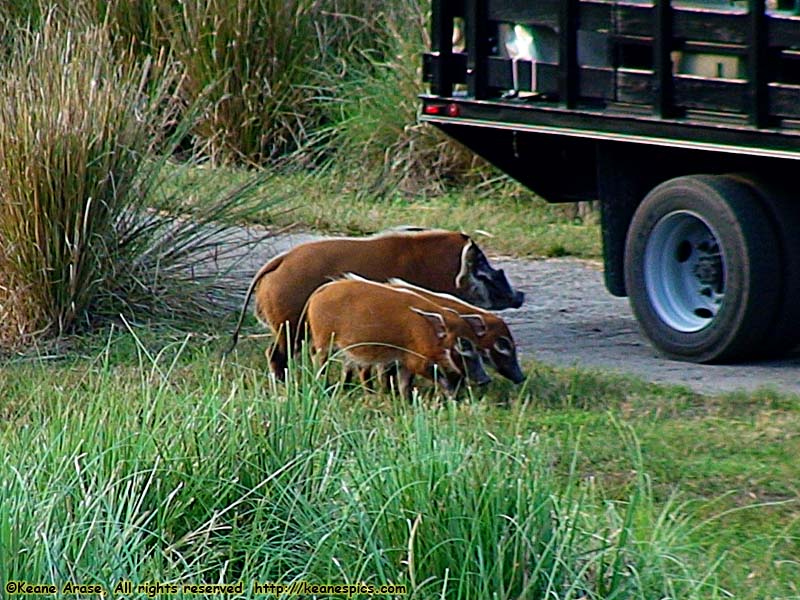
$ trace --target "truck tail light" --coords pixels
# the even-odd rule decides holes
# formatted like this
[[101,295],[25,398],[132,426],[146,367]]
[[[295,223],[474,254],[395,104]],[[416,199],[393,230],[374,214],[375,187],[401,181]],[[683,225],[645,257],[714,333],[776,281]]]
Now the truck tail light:
[[460,116],[460,108],[456,103],[451,103],[446,105],[442,104],[426,104],[423,108],[423,113],[430,115],[446,115],[452,117]]

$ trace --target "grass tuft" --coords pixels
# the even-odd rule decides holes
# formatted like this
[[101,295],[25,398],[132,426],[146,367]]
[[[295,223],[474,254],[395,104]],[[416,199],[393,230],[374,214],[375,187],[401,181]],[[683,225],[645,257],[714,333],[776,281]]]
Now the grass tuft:
[[419,66],[419,57],[430,44],[428,4],[416,0],[397,0],[385,9],[381,23],[383,45],[378,48],[355,48],[344,75],[321,71],[318,75],[334,93],[323,102],[329,117],[327,125],[316,130],[310,149],[329,160],[328,165],[336,175],[344,194],[354,191],[367,197],[386,197],[399,192],[405,195],[439,194],[456,185],[479,185],[497,174],[473,153],[429,125],[417,122],[418,95],[425,90]]
[[[0,429],[0,450],[6,469],[0,471],[0,580],[99,583],[109,590],[121,579],[183,583],[254,581],[405,585],[410,598],[689,598],[720,598],[713,561],[698,560],[700,550],[684,535],[694,523],[678,501],[656,504],[634,435],[619,427],[625,458],[640,474],[619,498],[609,497],[579,470],[581,448],[563,451],[553,437],[532,425],[530,408],[518,406],[496,423],[483,403],[437,406],[390,404],[378,408],[338,385],[328,386],[302,355],[285,385],[236,363],[216,364],[205,345],[185,336],[156,344],[131,326],[125,334],[112,334],[95,356],[47,374],[39,364],[21,364],[0,381],[0,398],[15,388],[18,402]],[[566,469],[557,466],[562,455],[569,459]]]
[[209,156],[217,164],[265,165],[270,161],[281,158],[306,143],[310,132],[321,124],[324,116],[319,106],[319,98],[327,94],[315,69],[320,69],[334,77],[341,74],[348,61],[345,55],[353,44],[368,43],[371,37],[363,32],[373,23],[372,4],[363,0],[332,0],[325,2],[310,0],[265,0],[209,1],[192,0],[179,3],[179,9],[164,23],[167,43],[183,66],[185,75],[180,91],[189,102],[208,94],[210,105],[192,130]]
[[[194,202],[176,215],[174,208],[182,203],[169,195],[168,183],[175,173],[167,158],[190,126],[193,108],[184,109],[174,95],[179,74],[169,60],[118,60],[105,30],[92,27],[76,32],[50,15],[40,29],[17,31],[17,46],[0,78],[0,250],[0,346],[14,347],[46,334],[62,334],[93,326],[97,321],[124,313],[132,318],[161,316],[207,318],[231,297],[230,282],[219,279],[219,264],[228,264],[244,244],[229,225],[274,202],[256,202],[253,193],[258,177],[223,188],[219,195]],[[197,197],[205,192],[196,188],[173,189],[171,193]],[[177,110],[188,111],[178,120]]]

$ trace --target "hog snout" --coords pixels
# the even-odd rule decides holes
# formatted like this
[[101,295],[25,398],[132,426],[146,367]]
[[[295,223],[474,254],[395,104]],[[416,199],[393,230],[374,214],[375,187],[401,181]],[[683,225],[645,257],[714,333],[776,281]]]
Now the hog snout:
[[481,374],[471,378],[471,382],[475,385],[480,386],[488,385],[491,381],[491,379],[485,371],[485,370],[481,369]]
[[467,377],[470,383],[480,386],[488,384],[491,380],[491,379],[485,370],[482,362],[478,355],[476,355],[465,360],[465,365],[467,373]]
[[502,310],[510,308],[520,308],[524,302],[525,296],[523,292],[515,291],[508,295],[498,296],[493,296],[490,308],[496,310]]
[[502,375],[511,381],[515,384],[519,384],[523,382],[526,378],[519,365],[518,364],[514,364],[499,370]]

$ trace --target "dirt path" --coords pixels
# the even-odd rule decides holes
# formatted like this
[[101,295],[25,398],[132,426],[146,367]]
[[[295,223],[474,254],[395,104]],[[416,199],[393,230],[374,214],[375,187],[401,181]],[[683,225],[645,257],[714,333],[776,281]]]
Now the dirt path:
[[[523,356],[532,357],[546,364],[595,368],[635,375],[649,381],[685,385],[704,393],[753,389],[767,387],[782,391],[800,394],[800,355],[794,355],[786,360],[734,365],[698,365],[669,360],[660,356],[640,333],[626,299],[612,297],[604,288],[601,262],[572,259],[526,260],[492,256],[492,263],[505,269],[512,283],[526,293],[526,301],[522,308],[501,313],[510,326]],[[299,243],[320,237],[307,234],[290,234],[258,244],[239,268],[243,280],[242,295],[251,275],[271,256]]]

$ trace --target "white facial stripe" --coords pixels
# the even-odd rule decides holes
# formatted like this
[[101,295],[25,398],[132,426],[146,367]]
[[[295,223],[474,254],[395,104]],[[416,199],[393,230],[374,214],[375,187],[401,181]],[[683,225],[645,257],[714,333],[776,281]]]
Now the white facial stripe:
[[463,248],[461,254],[460,269],[455,279],[455,285],[456,289],[461,289],[463,279],[468,276],[467,254],[469,250],[474,243],[472,240],[468,240],[468,241]]
[[505,338],[500,338],[494,343],[494,348],[497,352],[506,356],[511,356],[513,349],[513,345],[510,341]]
[[460,355],[468,357],[474,357],[476,354],[475,348],[473,344],[465,338],[459,338],[458,342],[455,347],[455,349]]
[[453,360],[452,355],[450,349],[445,349],[443,352],[446,364],[450,367],[451,370],[461,374],[461,371]]

